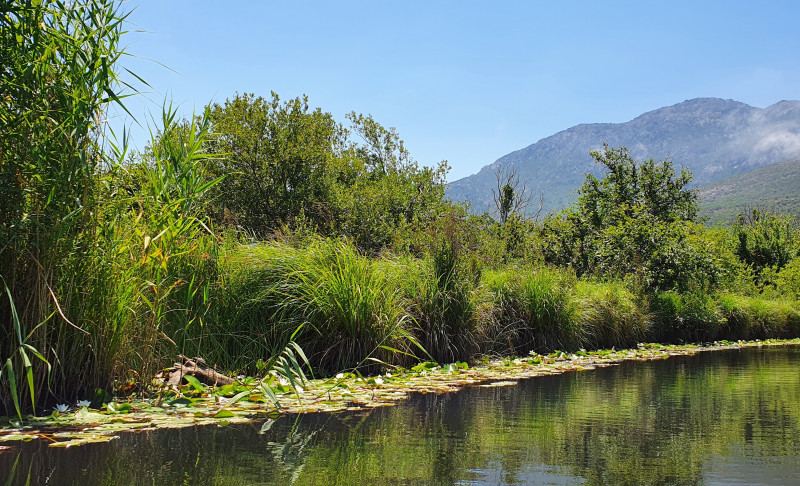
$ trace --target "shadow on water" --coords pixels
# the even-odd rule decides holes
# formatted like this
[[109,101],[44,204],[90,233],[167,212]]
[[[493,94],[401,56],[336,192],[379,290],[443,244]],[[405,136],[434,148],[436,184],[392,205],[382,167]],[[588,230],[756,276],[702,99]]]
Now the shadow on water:
[[800,348],[783,347],[715,352],[648,363],[629,363],[593,371],[535,378],[507,388],[470,388],[454,394],[416,396],[401,405],[359,413],[291,415],[259,423],[128,433],[115,441],[62,450],[49,448],[43,440],[20,444],[0,455],[0,473],[11,476],[8,484],[59,484],[206,484],[229,485],[272,484],[599,484],[790,484],[800,482]]

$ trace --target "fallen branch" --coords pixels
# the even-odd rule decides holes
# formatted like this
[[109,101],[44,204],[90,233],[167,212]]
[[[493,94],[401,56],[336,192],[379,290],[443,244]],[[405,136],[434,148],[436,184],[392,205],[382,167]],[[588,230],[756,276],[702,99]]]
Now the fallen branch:
[[201,382],[207,385],[214,386],[224,385],[234,383],[234,379],[220,373],[206,365],[205,361],[201,358],[197,357],[190,359],[182,355],[178,355],[180,362],[175,363],[169,372],[168,385],[176,386],[180,386],[184,375],[190,375],[195,377]]

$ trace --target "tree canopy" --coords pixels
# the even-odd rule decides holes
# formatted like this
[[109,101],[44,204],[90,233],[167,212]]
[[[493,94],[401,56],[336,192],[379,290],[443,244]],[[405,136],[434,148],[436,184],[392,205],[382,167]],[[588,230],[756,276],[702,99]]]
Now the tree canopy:
[[711,282],[716,278],[712,257],[705,247],[693,222],[697,213],[697,195],[686,187],[691,181],[691,174],[685,169],[678,175],[669,159],[659,162],[652,159],[641,162],[634,160],[626,147],[614,148],[604,144],[603,150],[590,152],[596,163],[604,165],[607,173],[600,179],[588,173],[580,190],[578,200],[572,207],[547,221],[543,232],[549,244],[545,246],[545,259],[554,263],[571,265],[579,275],[587,274],[621,277],[633,275],[643,280],[644,286],[667,290]]
[[225,177],[216,188],[215,217],[219,222],[235,225],[251,233],[263,236],[284,226],[311,225],[318,233],[344,235],[353,238],[362,250],[376,251],[390,243],[395,230],[437,216],[445,202],[444,192],[447,164],[444,160],[434,167],[420,166],[411,156],[395,129],[383,127],[370,116],[353,113],[347,115],[348,127],[336,121],[331,114],[318,109],[310,109],[306,96],[283,101],[274,92],[269,99],[245,93],[209,107],[210,151],[216,154],[209,171],[213,177]]

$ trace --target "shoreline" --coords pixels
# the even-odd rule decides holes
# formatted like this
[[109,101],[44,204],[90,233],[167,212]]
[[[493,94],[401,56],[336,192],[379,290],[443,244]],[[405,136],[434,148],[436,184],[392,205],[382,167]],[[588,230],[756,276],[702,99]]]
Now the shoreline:
[[[279,384],[278,407],[264,397],[258,380],[247,379],[235,385],[233,397],[220,396],[218,389],[206,388],[202,394],[193,397],[188,384],[180,388],[186,392],[173,398],[162,395],[156,399],[111,402],[102,411],[80,407],[42,417],[28,417],[22,427],[0,427],[0,453],[13,450],[14,441],[49,440],[49,447],[69,447],[114,440],[123,432],[143,432],[159,429],[249,422],[285,414],[350,412],[392,405],[408,398],[414,393],[452,393],[468,386],[490,387],[513,386],[523,379],[587,370],[616,365],[626,361],[649,361],[704,352],[746,348],[800,345],[800,338],[747,341],[719,341],[708,344],[665,345],[654,343],[639,344],[636,349],[581,351],[574,353],[556,352],[549,355],[533,354],[525,357],[493,359],[470,367],[461,362],[442,366],[432,363],[421,363],[409,369],[372,377],[341,373],[334,378],[310,380],[302,391],[297,393]],[[2,422],[9,423],[14,419],[2,417]]]

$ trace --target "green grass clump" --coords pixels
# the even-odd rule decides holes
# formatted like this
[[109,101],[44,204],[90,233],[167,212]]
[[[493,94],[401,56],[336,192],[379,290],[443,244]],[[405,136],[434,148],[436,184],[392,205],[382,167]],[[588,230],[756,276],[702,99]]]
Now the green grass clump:
[[640,299],[621,282],[616,281],[606,282],[591,282],[581,281],[577,284],[575,292],[578,303],[578,317],[582,346],[588,349],[615,348],[632,347],[644,340],[649,330],[650,316]]
[[661,342],[704,342],[713,340],[718,336],[724,321],[717,311],[716,303],[709,293],[699,291],[683,293],[673,291],[657,292],[652,299],[651,308],[655,316],[652,335],[655,340]]
[[264,244],[242,247],[233,253],[226,264],[231,270],[225,284],[227,316],[221,316],[220,336],[224,339],[225,356],[220,357],[238,368],[250,369],[256,360],[266,358],[285,346],[296,329],[303,326],[295,340],[303,347],[314,369],[326,374],[359,367],[364,373],[376,368],[374,359],[386,362],[402,361],[405,354],[413,351],[413,343],[410,338],[411,319],[402,305],[399,290],[380,268],[380,263],[360,255],[350,243],[337,240],[324,240],[299,249],[276,243]]
[[724,337],[731,336],[741,339],[756,339],[797,337],[800,332],[800,307],[795,303],[784,300],[778,300],[729,294],[721,294],[719,298],[719,311],[725,320],[727,325],[724,333]]
[[475,297],[475,274],[464,266],[464,262],[459,258],[458,249],[452,242],[441,241],[426,260],[417,269],[412,285],[406,287],[407,306],[416,323],[415,333],[419,342],[433,360],[442,363],[448,363],[467,360],[473,357],[479,349],[476,331],[478,321]]
[[546,267],[534,268],[530,267],[510,268],[488,273],[483,281],[493,300],[492,328],[489,333],[493,342],[495,350],[516,353],[525,353],[529,351],[544,352],[556,349],[578,349],[581,340],[577,317],[577,303],[573,295],[575,283],[574,275],[569,272]]

